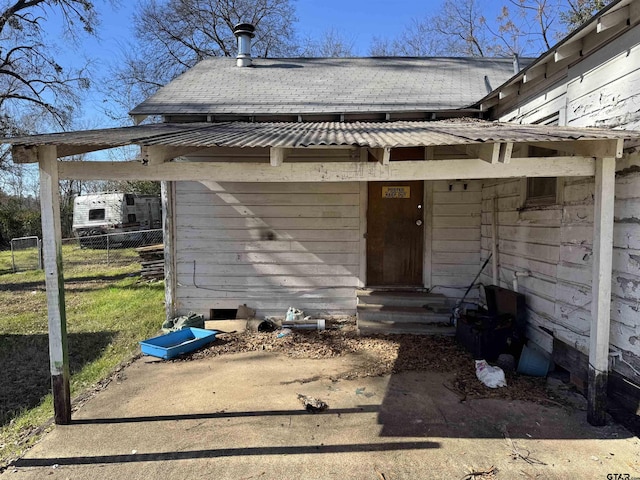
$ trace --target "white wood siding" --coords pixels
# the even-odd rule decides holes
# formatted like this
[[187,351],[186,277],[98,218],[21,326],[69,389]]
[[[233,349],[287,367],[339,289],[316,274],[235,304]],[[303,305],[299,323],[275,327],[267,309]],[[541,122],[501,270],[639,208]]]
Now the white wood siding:
[[[481,205],[482,185],[481,181],[438,181],[433,184],[431,241],[432,239],[431,258],[431,287],[433,292],[443,294],[452,298],[461,298],[470,284],[472,283],[480,268],[480,239]],[[467,301],[477,299],[478,290],[474,288],[467,297]]]
[[[531,337],[547,350],[551,350],[551,337],[538,327],[546,327],[561,340],[588,354],[591,302],[594,178],[565,178],[562,205],[544,210],[518,209],[519,181],[486,182],[483,191],[483,257],[490,251],[490,224],[488,199],[499,195],[500,267],[501,281],[510,283],[513,269],[531,270],[531,277],[520,278],[521,291],[527,295]],[[559,116],[569,125],[640,129],[640,27],[636,27],[569,68],[565,79],[547,87],[501,116],[500,120],[532,123],[555,112],[567,112]],[[616,163],[615,212],[610,343],[613,350],[621,350],[624,359],[639,370],[640,361],[640,154],[634,150]],[[613,368],[631,378],[635,376],[624,362],[616,361]]]
[[[492,219],[494,198],[497,198],[498,277],[500,286],[512,289],[514,272],[529,272],[529,276],[518,278],[519,291],[527,296],[529,319],[528,337],[550,350],[552,341],[538,326],[549,328],[555,317],[555,289],[560,247],[562,208],[557,207],[529,210],[521,210],[521,195],[522,183],[520,179],[506,180],[488,180],[484,182],[482,193],[482,258],[486,259],[492,251]],[[492,284],[492,271],[486,268],[481,278],[483,284]]]
[[360,219],[361,191],[359,183],[270,184],[252,183],[178,182],[176,188],[177,234],[177,308],[179,315],[193,309],[208,316],[210,309],[235,309],[242,303],[258,310],[259,315],[284,315],[289,305],[317,314],[353,314],[355,310],[355,290],[360,284]]

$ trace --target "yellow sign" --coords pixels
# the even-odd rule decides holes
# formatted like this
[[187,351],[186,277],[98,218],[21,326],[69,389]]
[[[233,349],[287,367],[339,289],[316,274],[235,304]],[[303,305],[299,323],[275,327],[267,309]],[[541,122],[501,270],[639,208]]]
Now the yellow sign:
[[410,198],[410,186],[382,186],[382,198],[392,199],[391,198],[397,199],[400,198]]

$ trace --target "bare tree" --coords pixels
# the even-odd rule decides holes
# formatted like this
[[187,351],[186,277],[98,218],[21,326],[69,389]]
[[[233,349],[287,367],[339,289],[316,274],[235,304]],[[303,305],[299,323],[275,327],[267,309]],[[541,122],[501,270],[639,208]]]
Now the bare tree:
[[479,0],[447,0],[443,3],[441,11],[432,18],[430,22],[434,32],[441,38],[440,47],[440,52],[458,56],[485,56],[488,50],[487,39],[486,21],[482,13]]
[[0,127],[3,135],[14,135],[33,129],[33,117],[44,116],[44,120],[53,122],[61,127],[67,125],[74,107],[76,106],[78,89],[86,89],[89,85],[89,79],[84,70],[73,70],[64,68],[54,56],[55,50],[46,42],[45,27],[46,18],[57,12],[61,16],[66,34],[72,38],[78,39],[79,29],[92,35],[95,31],[97,20],[93,2],[86,0],[4,0],[0,9]]
[[437,55],[440,50],[436,37],[433,33],[433,29],[429,22],[413,19],[409,25],[398,38],[392,40],[376,37],[375,36],[369,50],[370,56],[432,56]]
[[552,47],[557,39],[567,34],[567,28],[573,28],[590,18],[599,9],[611,0],[506,0],[491,22],[485,14],[486,4],[478,0],[445,0],[440,10],[435,14],[413,22],[398,38],[392,40],[375,38],[370,50],[371,54],[421,55],[484,56],[536,56]]
[[323,33],[319,38],[306,38],[303,43],[303,47],[301,48],[300,55],[304,57],[323,57],[327,58],[344,57],[348,57],[353,56],[354,41],[353,38],[349,38],[335,28],[330,28]]
[[269,57],[287,56],[295,51],[294,32],[293,25],[295,20],[294,9],[289,0],[143,0],[135,14],[134,26],[135,40],[126,47],[124,57],[112,70],[105,90],[108,97],[120,104],[121,111],[109,112],[112,116],[122,118],[122,108],[127,110],[188,69],[204,58],[218,56],[235,56],[238,43],[233,34],[233,27],[240,22],[248,22],[256,25],[256,35],[252,47],[254,56]]

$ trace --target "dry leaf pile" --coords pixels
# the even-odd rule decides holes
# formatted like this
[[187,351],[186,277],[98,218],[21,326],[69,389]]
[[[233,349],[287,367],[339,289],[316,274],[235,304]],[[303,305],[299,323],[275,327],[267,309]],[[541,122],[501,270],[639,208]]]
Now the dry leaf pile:
[[468,398],[497,398],[534,401],[542,403],[553,403],[546,391],[544,378],[527,377],[506,372],[508,388],[489,389],[476,379],[474,362],[471,355],[451,337],[420,335],[359,335],[353,322],[332,325],[325,331],[296,330],[283,337],[278,337],[279,330],[267,333],[248,332],[219,334],[216,341],[207,347],[175,360],[180,361],[203,359],[227,354],[266,351],[277,353],[293,358],[306,358],[317,359],[338,357],[356,353],[366,360],[352,371],[340,377],[346,379],[384,375],[416,370],[454,373],[454,379],[448,387],[459,395],[462,402]]

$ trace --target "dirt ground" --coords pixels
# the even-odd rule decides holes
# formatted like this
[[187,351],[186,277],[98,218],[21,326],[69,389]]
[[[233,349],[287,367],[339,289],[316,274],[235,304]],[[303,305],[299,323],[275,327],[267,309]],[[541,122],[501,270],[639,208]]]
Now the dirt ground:
[[375,335],[359,336],[354,318],[331,322],[325,331],[293,330],[285,336],[279,337],[279,330],[272,332],[259,332],[223,333],[218,335],[218,339],[213,345],[172,361],[179,362],[212,357],[233,353],[260,352],[274,352],[293,358],[323,359],[340,357],[356,353],[366,360],[350,371],[341,373],[339,379],[351,379],[380,376],[409,371],[428,371],[452,373],[454,378],[448,387],[459,396],[461,401],[470,398],[499,398],[511,400],[524,400],[555,405],[564,401],[564,395],[556,395],[555,390],[547,388],[545,379],[519,375],[512,371],[505,372],[508,387],[498,389],[488,389],[476,379],[473,357],[452,337],[411,335]]

